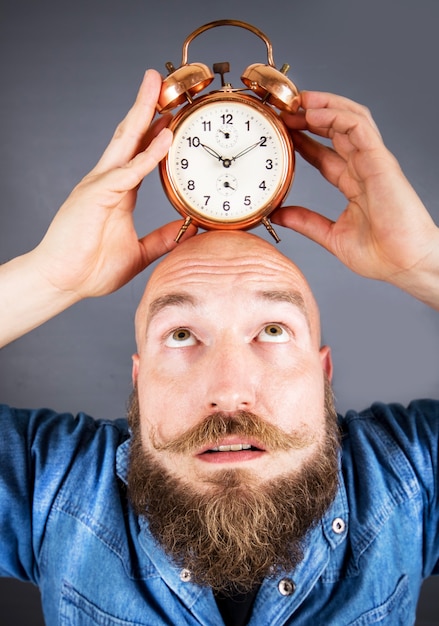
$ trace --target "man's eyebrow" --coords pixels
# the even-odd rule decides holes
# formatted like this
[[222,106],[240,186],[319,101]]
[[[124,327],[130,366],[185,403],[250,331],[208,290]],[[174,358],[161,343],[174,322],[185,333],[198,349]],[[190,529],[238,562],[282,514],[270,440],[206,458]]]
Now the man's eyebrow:
[[291,290],[265,290],[258,293],[259,297],[265,300],[282,302],[286,302],[298,308],[302,313],[305,317],[309,324],[309,316],[305,301],[301,293],[297,291]]
[[186,293],[171,293],[159,297],[152,301],[149,306],[147,323],[149,324],[152,319],[162,310],[169,307],[175,307],[188,305],[192,306],[196,306],[196,299],[192,296]]
[[[149,324],[154,317],[165,308],[171,307],[188,306],[195,307],[197,303],[197,299],[193,296],[187,293],[170,293],[159,297],[152,301],[148,310],[147,324]],[[292,290],[264,290],[257,293],[257,296],[263,300],[282,302],[291,304],[299,309],[309,323],[309,317],[304,298],[300,292]]]

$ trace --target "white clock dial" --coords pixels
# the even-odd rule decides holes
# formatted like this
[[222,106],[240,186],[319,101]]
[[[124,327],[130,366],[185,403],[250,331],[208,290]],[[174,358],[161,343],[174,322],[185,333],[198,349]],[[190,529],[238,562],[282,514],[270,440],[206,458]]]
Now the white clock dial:
[[220,223],[238,222],[250,217],[271,203],[285,183],[289,166],[284,139],[269,115],[246,101],[210,101],[196,108],[179,122],[174,130],[174,140],[167,159],[168,175],[174,191],[182,204],[207,220]]

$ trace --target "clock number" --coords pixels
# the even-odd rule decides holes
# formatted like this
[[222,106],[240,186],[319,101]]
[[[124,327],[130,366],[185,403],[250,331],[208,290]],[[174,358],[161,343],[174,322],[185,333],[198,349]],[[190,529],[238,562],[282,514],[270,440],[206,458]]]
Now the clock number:
[[230,203],[227,201],[226,200],[223,204],[223,210],[225,211],[229,211],[230,209]]
[[195,184],[194,180],[189,180],[188,183],[188,189],[192,191],[195,189]]
[[187,137],[186,139],[188,140],[189,146],[190,147],[199,147],[200,145],[200,139],[196,136],[192,137]]
[[187,169],[189,165],[188,160],[186,159],[182,159],[181,162],[181,168],[183,169]]
[[263,136],[261,137],[260,138],[260,144],[258,144],[262,147],[266,147],[267,145],[267,137]]
[[210,196],[204,196],[205,201],[204,206],[208,206],[207,205],[210,199]]
[[233,124],[233,115],[229,113],[230,114],[225,114],[221,115],[222,123],[225,124]]
[[203,121],[202,124],[203,124],[203,128],[205,132],[207,131],[211,131],[211,121]]
[[273,167],[273,161],[271,159],[267,159],[266,162],[266,168],[267,170],[271,170]]
[[266,183],[267,182],[263,181],[259,184],[259,188],[263,190],[266,190]]
[[244,201],[244,205],[246,206],[250,206],[251,204],[251,197],[249,196],[245,196]]
[[250,132],[250,121],[246,121],[245,124],[248,132],[249,130]]

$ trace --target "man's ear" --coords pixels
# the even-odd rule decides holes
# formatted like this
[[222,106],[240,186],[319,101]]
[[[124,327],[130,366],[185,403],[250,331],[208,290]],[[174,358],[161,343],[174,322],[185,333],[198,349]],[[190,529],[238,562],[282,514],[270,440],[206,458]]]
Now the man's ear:
[[139,364],[139,356],[137,353],[132,355],[132,381],[133,387],[136,385],[138,376]]
[[325,372],[328,379],[330,381],[332,380],[333,370],[333,365],[332,361],[331,350],[329,346],[322,346],[320,350],[320,358],[322,366],[323,371]]

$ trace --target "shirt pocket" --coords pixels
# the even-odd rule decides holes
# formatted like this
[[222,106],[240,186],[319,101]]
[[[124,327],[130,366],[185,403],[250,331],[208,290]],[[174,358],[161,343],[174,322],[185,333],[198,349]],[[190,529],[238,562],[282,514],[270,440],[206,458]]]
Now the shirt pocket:
[[73,588],[69,583],[63,583],[60,611],[60,626],[148,626],[144,622],[127,620],[111,615],[98,607]]
[[380,624],[387,626],[408,626],[414,623],[414,619],[410,617],[411,608],[409,584],[407,576],[402,576],[398,582],[394,591],[385,601],[380,604],[349,623],[348,626],[369,626],[372,624]]

